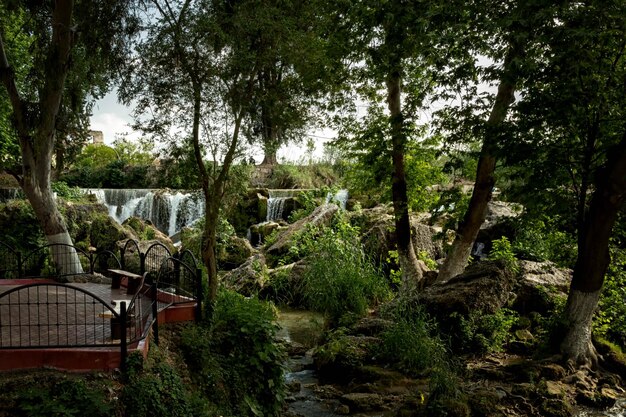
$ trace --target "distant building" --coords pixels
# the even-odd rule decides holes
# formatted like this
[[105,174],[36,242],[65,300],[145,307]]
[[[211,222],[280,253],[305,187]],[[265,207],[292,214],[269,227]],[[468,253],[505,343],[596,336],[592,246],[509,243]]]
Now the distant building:
[[89,131],[89,135],[91,136],[93,145],[94,144],[104,144],[104,136],[102,131]]

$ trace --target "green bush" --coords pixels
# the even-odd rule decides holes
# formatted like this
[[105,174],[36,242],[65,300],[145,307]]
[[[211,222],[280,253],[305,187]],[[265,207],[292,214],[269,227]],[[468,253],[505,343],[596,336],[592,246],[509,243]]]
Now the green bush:
[[623,301],[626,300],[626,251],[615,246],[611,246],[611,263],[606,275],[599,304],[599,308],[598,312],[594,317],[594,333],[607,339],[623,347],[626,347],[626,303]]
[[364,314],[369,306],[388,298],[390,291],[383,276],[375,267],[362,250],[359,239],[358,230],[353,227],[341,215],[336,218],[333,228],[324,228],[321,235],[315,238],[310,250],[309,265],[304,275],[305,295],[305,302],[308,308],[325,314],[334,324],[353,315],[359,316]]
[[507,237],[503,236],[502,235],[501,239],[494,240],[492,243],[492,248],[487,259],[492,260],[502,261],[509,270],[515,273],[520,272],[520,267],[517,259],[514,253],[510,242]]
[[236,293],[224,290],[219,293],[213,312],[212,321],[205,327],[193,326],[186,329],[182,338],[182,347],[185,359],[192,373],[192,377],[204,394],[226,414],[236,416],[276,416],[280,412],[285,391],[283,375],[284,352],[276,340],[277,325],[275,321],[275,311],[271,305],[253,298],[248,299]]
[[387,310],[384,314],[394,321],[393,326],[383,332],[381,336],[383,342],[381,346],[381,356],[392,363],[400,370],[409,374],[416,376],[427,370],[440,366],[445,363],[446,351],[445,343],[438,337],[436,324],[429,318],[420,305],[403,299],[395,300],[391,310]]
[[187,390],[176,370],[162,359],[158,359],[156,363],[145,369],[134,372],[130,376],[128,384],[124,387],[121,400],[125,407],[125,416],[130,417],[161,416],[160,417],[208,416],[208,404]]
[[78,200],[86,196],[76,187],[71,187],[66,183],[62,181],[55,181],[57,182],[52,182],[51,187],[52,191],[56,193],[58,197],[63,198],[67,200]]
[[513,251],[521,258],[540,261],[549,260],[562,267],[567,267],[572,268],[575,263],[577,255],[577,247],[575,237],[569,233],[559,230],[559,222],[558,218],[546,218],[536,219],[523,219],[517,223],[516,227],[515,238],[512,244]]
[[503,308],[499,310],[494,314],[486,314],[479,311],[473,311],[467,316],[456,313],[451,314],[450,319],[452,326],[450,333],[452,338],[452,345],[461,352],[484,353],[501,351],[504,345],[508,340],[511,328],[516,322],[518,317],[517,313],[511,310]]
[[34,386],[18,393],[16,404],[17,416],[40,417],[60,416],[71,417],[81,417],[85,416],[96,417],[111,415],[113,408],[106,399],[102,392],[91,389],[82,380],[66,379],[49,386]]

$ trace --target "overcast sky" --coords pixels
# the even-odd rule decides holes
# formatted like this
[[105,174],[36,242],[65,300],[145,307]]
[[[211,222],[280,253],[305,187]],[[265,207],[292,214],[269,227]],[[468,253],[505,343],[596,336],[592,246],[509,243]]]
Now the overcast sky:
[[[117,100],[116,91],[112,91],[94,105],[91,119],[91,130],[103,132],[105,144],[111,145],[115,139],[117,135],[127,134],[130,139],[138,139],[141,133],[133,131],[130,125],[132,121],[131,113],[132,109],[121,104]],[[296,161],[304,155],[306,147],[306,143],[304,142],[300,145],[291,145],[280,149],[278,153],[279,161],[283,158],[289,161]],[[311,133],[316,144],[316,149],[314,153],[315,158],[321,158],[324,150],[323,143],[327,141],[324,139],[333,135],[333,131],[312,131]],[[257,164],[261,162],[263,158],[262,148],[256,146],[250,150],[250,154],[254,157]]]

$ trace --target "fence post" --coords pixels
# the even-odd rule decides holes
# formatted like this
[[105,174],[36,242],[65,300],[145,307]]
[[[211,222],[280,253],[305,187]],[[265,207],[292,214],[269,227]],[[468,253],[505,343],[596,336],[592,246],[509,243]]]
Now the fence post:
[[25,273],[22,270],[23,266],[22,262],[22,254],[20,251],[16,251],[17,259],[17,266],[18,268],[17,275],[18,273],[17,278],[21,278],[24,277]]
[[153,329],[154,341],[157,346],[159,345],[158,321],[158,291],[156,282],[153,281],[151,291],[152,304],[153,324]]
[[140,264],[140,275],[142,275],[146,272],[145,269],[145,264],[146,254],[140,252],[139,250]]
[[202,275],[202,271],[198,268],[196,271],[196,297],[197,301],[196,310],[196,322],[200,322],[202,319],[202,306],[203,296]]
[[120,325],[121,333],[120,337],[121,347],[121,361],[120,368],[123,374],[126,372],[127,347],[127,317],[126,302],[122,301],[120,304]]
[[126,245],[124,245],[124,246],[120,248],[120,265],[122,270],[125,270],[125,251]]

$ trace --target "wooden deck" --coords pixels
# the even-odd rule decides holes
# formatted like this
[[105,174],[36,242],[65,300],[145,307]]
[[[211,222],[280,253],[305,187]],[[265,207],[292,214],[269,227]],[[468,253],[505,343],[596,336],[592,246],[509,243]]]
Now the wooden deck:
[[[114,309],[113,301],[125,300],[129,303],[133,296],[126,294],[126,288],[112,289],[109,284],[86,283],[71,283],[70,287],[60,286],[36,286],[22,289],[0,299],[0,370],[35,368],[44,366],[70,370],[114,369],[120,366],[120,341],[112,338],[112,326],[109,309],[96,299],[80,291],[73,290],[74,287],[96,296]],[[195,303],[181,306],[173,306],[166,308],[167,304],[159,302],[159,323],[193,320]],[[22,286],[17,284],[30,284],[34,280],[14,280],[0,283],[0,295]],[[144,339],[137,337],[136,341],[128,346],[130,352],[136,350],[146,353],[150,338]],[[150,310],[150,300],[146,299],[138,304],[143,313]],[[142,335],[145,329],[130,328],[129,333],[136,336]],[[37,282],[53,283],[49,279]]]

